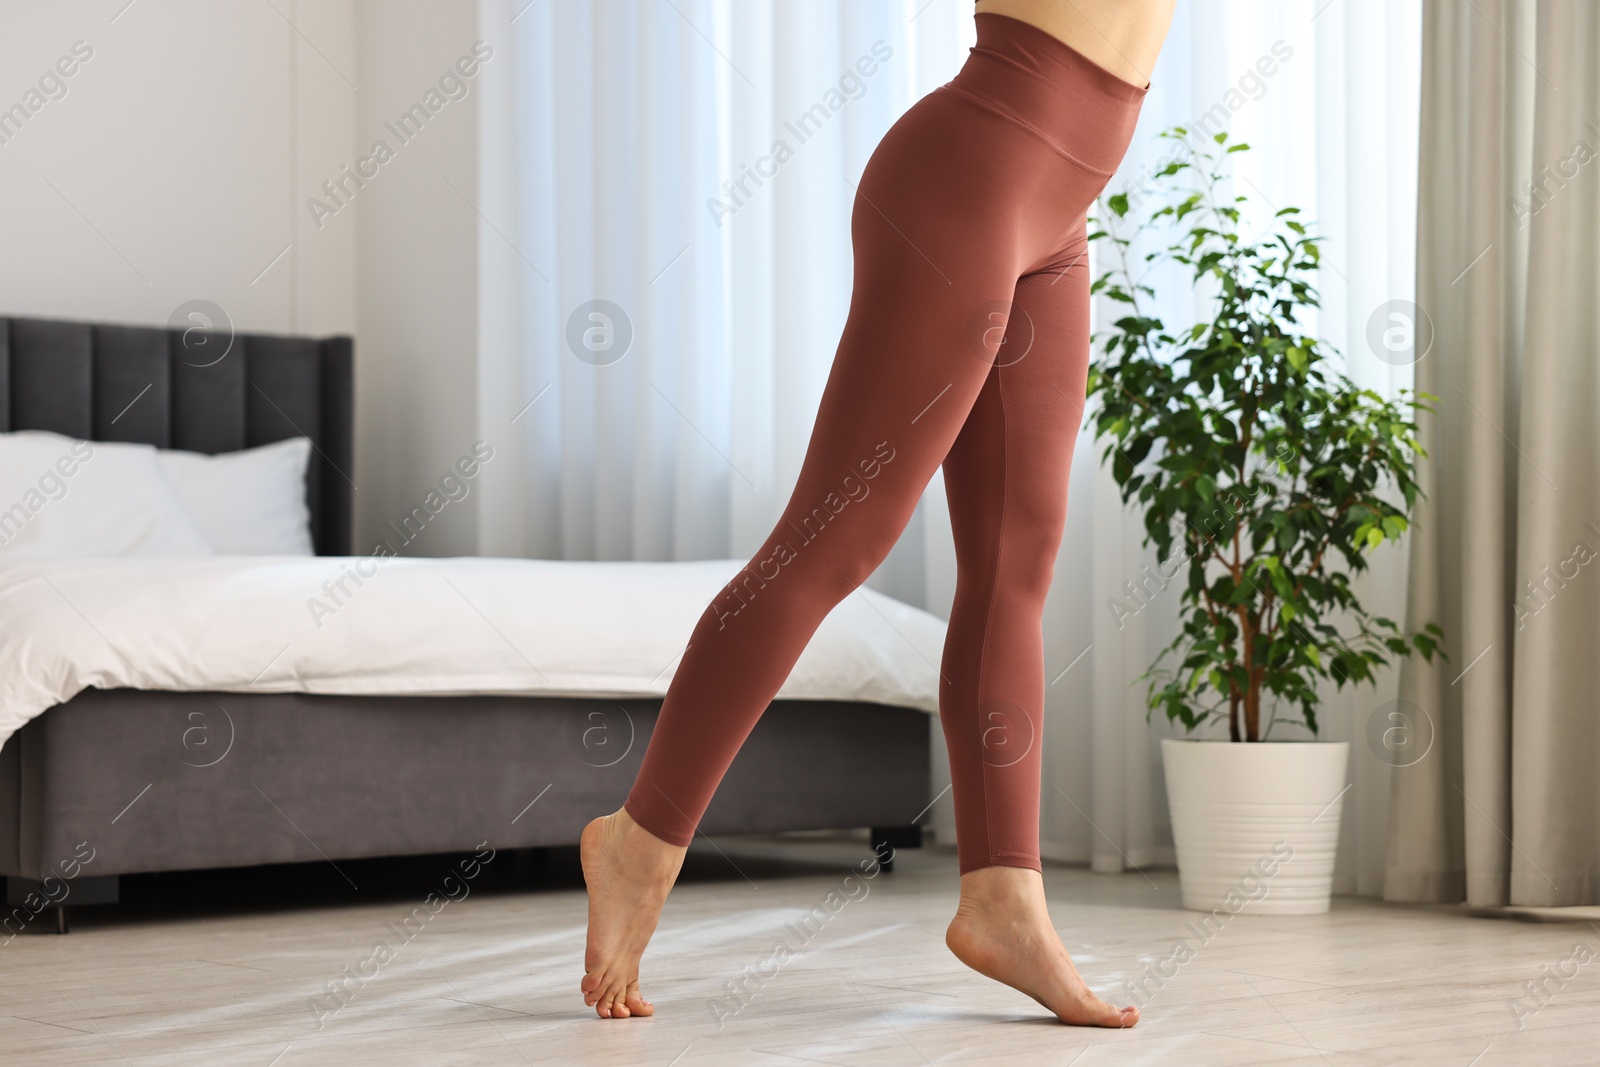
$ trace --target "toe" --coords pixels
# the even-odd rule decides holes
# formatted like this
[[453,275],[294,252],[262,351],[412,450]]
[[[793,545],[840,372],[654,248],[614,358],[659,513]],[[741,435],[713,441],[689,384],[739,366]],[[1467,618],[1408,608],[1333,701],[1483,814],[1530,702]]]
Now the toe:
[[618,987],[610,986],[601,992],[597,1008],[603,1018],[627,1018],[627,1012],[622,1003],[621,991]]
[[637,1015],[643,1017],[647,1017],[653,1014],[653,1005],[643,998],[637,987],[637,983],[633,983],[628,989],[622,1002],[631,1015]]

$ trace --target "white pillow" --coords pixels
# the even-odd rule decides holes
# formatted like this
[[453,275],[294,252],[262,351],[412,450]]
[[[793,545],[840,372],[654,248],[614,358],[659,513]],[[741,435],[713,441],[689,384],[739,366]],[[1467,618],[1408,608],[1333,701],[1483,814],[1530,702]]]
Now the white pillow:
[[211,455],[180,451],[159,451],[156,457],[159,468],[180,503],[217,555],[313,555],[309,511],[306,501],[306,475],[312,443],[306,437],[296,437],[247,450]]
[[163,479],[153,446],[77,441],[62,435],[40,431],[0,433],[0,562],[53,558],[118,556],[137,557],[212,556],[212,549]]

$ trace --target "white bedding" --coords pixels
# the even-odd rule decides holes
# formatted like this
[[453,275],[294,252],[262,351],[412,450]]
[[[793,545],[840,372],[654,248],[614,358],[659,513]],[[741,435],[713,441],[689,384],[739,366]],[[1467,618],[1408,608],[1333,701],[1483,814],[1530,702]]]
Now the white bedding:
[[[0,741],[43,711],[88,687],[188,691],[426,694],[500,693],[622,697],[663,695],[700,613],[743,561],[591,563],[467,558],[446,560],[279,556],[178,559],[96,559],[23,562],[0,567]],[[937,711],[937,671],[945,625],[932,615],[862,587],[831,612],[779,693],[784,698],[862,701]],[[369,574],[360,586],[346,576],[345,596],[328,586],[359,565]]]

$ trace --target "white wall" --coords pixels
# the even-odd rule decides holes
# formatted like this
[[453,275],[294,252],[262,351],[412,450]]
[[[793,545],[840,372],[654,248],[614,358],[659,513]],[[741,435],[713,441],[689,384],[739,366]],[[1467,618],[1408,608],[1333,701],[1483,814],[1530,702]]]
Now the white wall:
[[237,329],[326,334],[355,328],[354,234],[314,234],[300,200],[307,181],[347,152],[355,108],[352,12],[346,0],[274,0],[274,4],[219,4],[196,0],[110,0],[68,5],[6,1],[0,8],[0,109],[22,102],[44,74],[79,41],[93,54],[65,81],[65,96],[44,102],[0,148],[0,313],[162,325],[185,300],[206,298],[223,308]]
[[[486,78],[510,84],[510,50],[491,43],[495,55],[436,98],[445,102],[406,144],[386,127],[427,94],[480,37],[478,0],[268,0],[223,4],[205,0],[106,0],[72,5],[0,0],[0,109],[32,102],[37,108],[0,142],[0,314],[161,325],[187,300],[217,303],[237,330],[356,336],[356,550],[369,551],[381,538],[410,555],[470,554],[478,551],[479,485],[510,482],[491,461],[469,499],[449,505],[408,545],[390,531],[479,437],[478,418],[479,257],[516,256],[494,233],[516,225],[493,221],[514,198],[479,193],[480,90]],[[346,176],[381,139],[394,153],[361,188]],[[75,72],[30,100],[24,95],[81,41]],[[487,2],[484,8],[509,27],[508,5]],[[492,301],[503,334],[509,301]],[[327,180],[344,184],[336,200],[322,188]],[[498,122],[510,104],[502,86]]]
[[489,43],[493,53],[464,84],[466,96],[445,102],[405,144],[389,127],[412,105],[421,102],[458,60],[470,56],[479,37],[476,0],[364,0],[356,5],[357,66],[361,83],[349,162],[352,166],[381,139],[395,154],[351,200],[351,208],[325,220],[325,232],[354,233],[357,249],[357,444],[358,468],[357,551],[369,551],[380,539],[410,555],[468,555],[477,552],[477,493],[444,507],[415,540],[404,546],[394,530],[478,438],[478,237],[481,224],[478,185],[478,112],[483,77],[511,63],[509,51]]

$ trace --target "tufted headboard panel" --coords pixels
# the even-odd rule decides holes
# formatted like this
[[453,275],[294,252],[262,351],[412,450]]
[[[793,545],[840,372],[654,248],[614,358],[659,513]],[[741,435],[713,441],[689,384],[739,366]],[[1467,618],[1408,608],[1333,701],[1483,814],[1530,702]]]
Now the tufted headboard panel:
[[320,555],[345,555],[351,552],[353,499],[353,344],[349,336],[323,339],[257,334],[200,334],[169,329],[0,316],[0,431],[47,430],[90,441],[133,442],[211,454],[253,447],[294,436],[309,436],[314,446],[308,469],[307,492],[315,548]]

